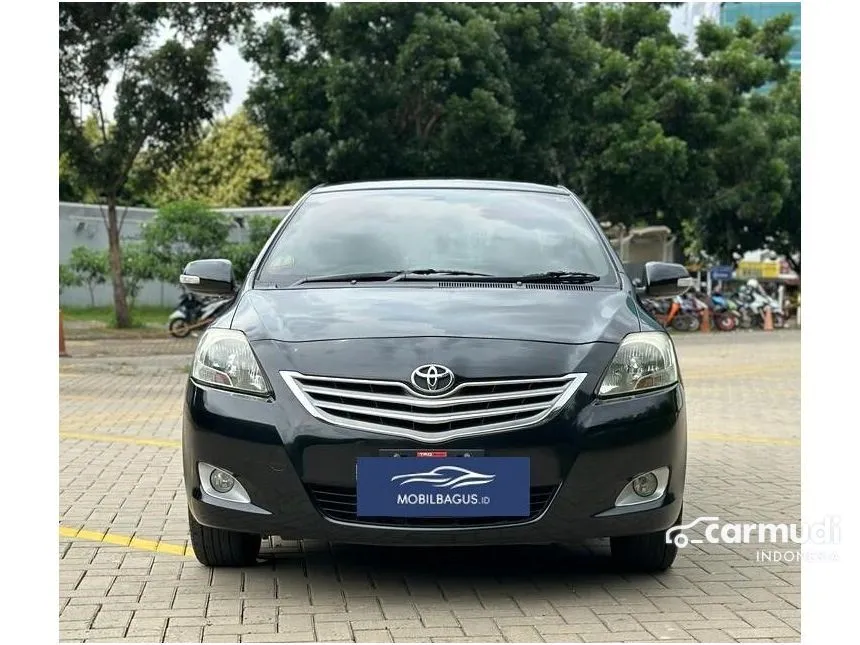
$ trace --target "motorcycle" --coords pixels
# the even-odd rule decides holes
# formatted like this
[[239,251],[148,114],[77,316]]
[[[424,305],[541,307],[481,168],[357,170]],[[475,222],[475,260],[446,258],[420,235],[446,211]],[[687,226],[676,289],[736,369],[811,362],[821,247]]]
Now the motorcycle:
[[234,296],[223,298],[218,298],[206,301],[201,300],[191,293],[186,291],[180,298],[180,303],[168,319],[168,330],[171,335],[177,338],[183,338],[187,336],[194,330],[202,328],[208,325],[231,306],[234,300]]
[[733,301],[720,294],[715,293],[710,297],[715,325],[721,331],[733,331],[740,323],[741,314],[738,310],[738,305]]
[[640,300],[644,307],[652,317],[665,327],[669,327],[680,311],[680,304],[679,299],[675,298],[669,300],[644,298]]
[[741,327],[748,328],[755,326],[764,327],[765,313],[765,308],[770,308],[773,326],[776,330],[785,327],[785,314],[778,301],[760,290],[745,286],[740,288],[736,296],[741,315]]
[[680,331],[686,331],[693,332],[698,330],[701,326],[702,308],[707,306],[689,293],[684,296],[678,297],[679,311],[673,318],[670,323],[673,329]]

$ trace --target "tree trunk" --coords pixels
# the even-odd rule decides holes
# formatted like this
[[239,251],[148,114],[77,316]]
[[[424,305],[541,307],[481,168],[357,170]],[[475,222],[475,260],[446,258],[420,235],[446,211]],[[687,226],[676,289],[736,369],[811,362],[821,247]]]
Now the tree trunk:
[[122,272],[119,223],[117,217],[116,195],[110,195],[108,199],[107,222],[109,249],[109,259],[113,289],[116,323],[118,328],[128,328],[131,324],[129,310],[126,298],[126,292]]

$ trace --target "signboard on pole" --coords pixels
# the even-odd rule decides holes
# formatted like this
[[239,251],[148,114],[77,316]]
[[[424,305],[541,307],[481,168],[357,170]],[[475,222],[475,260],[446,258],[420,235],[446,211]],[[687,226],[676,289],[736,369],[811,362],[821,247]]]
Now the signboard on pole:
[[716,281],[727,280],[731,280],[733,273],[733,269],[731,265],[719,265],[711,268],[710,273],[711,279]]
[[753,278],[778,279],[780,275],[780,263],[777,261],[765,261],[761,262],[749,261],[742,261],[738,263],[736,275],[741,279]]

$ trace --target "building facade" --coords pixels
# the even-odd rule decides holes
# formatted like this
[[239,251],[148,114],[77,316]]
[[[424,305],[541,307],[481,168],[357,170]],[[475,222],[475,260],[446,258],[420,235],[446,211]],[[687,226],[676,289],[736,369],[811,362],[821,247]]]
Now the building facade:
[[709,20],[716,23],[720,23],[720,14],[721,2],[686,2],[671,11],[672,17],[670,25],[674,33],[685,36],[688,48],[694,48],[696,44],[696,29],[703,20]]

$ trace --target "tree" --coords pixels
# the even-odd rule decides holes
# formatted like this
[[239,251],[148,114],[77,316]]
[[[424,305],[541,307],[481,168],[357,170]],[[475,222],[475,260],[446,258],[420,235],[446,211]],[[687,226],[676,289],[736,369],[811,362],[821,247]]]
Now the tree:
[[181,160],[161,176],[160,188],[156,192],[156,198],[159,203],[181,200],[195,200],[213,207],[241,207],[291,204],[300,194],[298,187],[287,182],[274,180],[272,176],[273,165],[265,132],[250,121],[245,110],[239,110],[235,115],[216,122],[201,141]]
[[[83,186],[103,199],[106,206],[105,224],[107,230],[115,312],[118,326],[127,327],[130,323],[122,265],[120,238],[122,223],[116,208],[123,200],[135,162],[145,161],[149,168],[141,168],[141,177],[152,176],[153,170],[191,144],[199,134],[202,120],[211,120],[230,92],[215,70],[214,57],[218,46],[249,18],[254,6],[238,3],[61,3],[59,25],[60,47],[60,149]],[[111,78],[118,78],[113,116],[103,111],[102,99]],[[91,115],[99,128],[96,142],[87,136],[85,123]],[[157,44],[160,36],[167,36],[163,43]]]
[[[749,19],[740,20],[734,29],[705,22],[697,29],[697,41],[701,56],[694,63],[693,74],[702,96],[701,109],[690,114],[682,127],[691,128],[697,123],[700,136],[687,138],[692,162],[704,170],[706,178],[696,193],[686,195],[694,205],[693,217],[702,246],[725,262],[731,262],[733,254],[767,246],[777,226],[777,219],[791,186],[784,137],[790,130],[791,117],[776,110],[773,95],[761,90],[768,84],[785,82],[788,74],[786,59],[792,40],[787,31],[791,23],[791,16],[782,16],[757,28]],[[798,85],[797,125],[799,133],[799,89]]]
[[504,3],[480,4],[365,3],[340,5],[309,13],[304,4],[252,32],[244,51],[262,72],[250,91],[247,105],[251,114],[266,130],[282,176],[306,177],[312,183],[359,179],[440,176],[511,179],[568,184],[584,195],[599,217],[624,224],[670,211],[675,191],[690,180],[685,140],[664,128],[664,118],[674,106],[663,99],[679,73],[690,73],[690,58],[669,28],[670,14],[656,5],[591,6],[583,8],[555,3],[536,4]]
[[157,276],[158,271],[156,258],[146,250],[142,243],[126,244],[123,249],[122,259],[123,263],[123,278],[125,282],[128,305],[130,309],[134,308],[135,301],[141,289],[146,281],[154,280]]
[[790,186],[782,201],[782,205],[773,222],[773,239],[769,244],[775,251],[785,256],[794,271],[800,274],[801,224],[801,165],[800,72],[792,74],[785,82],[774,88],[772,95],[775,109],[773,116],[772,136],[777,137],[779,153],[788,170]]
[[77,277],[77,284],[86,286],[89,292],[91,300],[91,306],[95,306],[94,292],[96,287],[106,282],[109,271],[108,261],[105,253],[82,246],[78,246],[71,250],[68,267]]
[[202,258],[217,257],[223,254],[232,224],[227,217],[197,202],[187,201],[172,203],[164,206],[157,212],[155,217],[144,225],[142,231],[142,243],[152,267],[152,275],[166,282],[176,282],[188,262]]
[[254,32],[245,47],[246,54],[261,70],[260,80],[251,88],[247,104],[254,119],[265,127],[281,177],[304,177],[310,182],[461,173],[476,176],[513,173],[514,154],[523,138],[515,123],[515,111],[506,72],[507,56],[493,25],[473,4],[353,3],[314,9],[301,5]]
[[65,289],[71,288],[82,284],[78,275],[68,265],[60,264],[59,267],[59,292],[61,296]]

